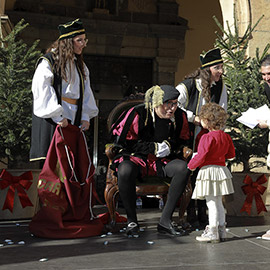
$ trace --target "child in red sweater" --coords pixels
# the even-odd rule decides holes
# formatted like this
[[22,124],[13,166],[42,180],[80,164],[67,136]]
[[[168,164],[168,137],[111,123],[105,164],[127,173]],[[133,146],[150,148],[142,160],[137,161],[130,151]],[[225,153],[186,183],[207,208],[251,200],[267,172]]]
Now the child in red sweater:
[[231,174],[225,163],[225,159],[231,159],[235,157],[235,149],[231,137],[223,131],[227,118],[227,113],[222,107],[215,103],[208,103],[203,106],[199,115],[202,127],[209,130],[209,132],[201,137],[198,147],[198,152],[188,164],[188,168],[193,172],[198,166],[200,169],[196,181],[196,185],[191,199],[206,199],[206,203],[208,208],[209,223],[206,227],[202,235],[196,237],[196,240],[206,242],[218,242],[221,240],[225,240],[226,234],[225,210],[222,201],[222,196],[233,193],[234,191]]

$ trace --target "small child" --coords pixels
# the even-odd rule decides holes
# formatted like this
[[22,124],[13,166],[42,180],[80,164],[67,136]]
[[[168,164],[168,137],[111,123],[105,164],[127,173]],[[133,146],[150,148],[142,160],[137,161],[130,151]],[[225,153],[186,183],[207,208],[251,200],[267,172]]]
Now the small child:
[[215,242],[224,241],[226,237],[226,231],[225,212],[222,200],[223,195],[234,193],[231,174],[225,163],[225,159],[231,159],[235,157],[235,149],[231,137],[223,131],[227,118],[227,113],[222,107],[215,103],[208,103],[203,106],[199,115],[202,127],[209,130],[209,132],[201,137],[199,142],[197,155],[192,158],[188,164],[188,168],[193,172],[198,166],[200,169],[196,181],[196,185],[191,199],[206,199],[206,203],[208,208],[209,223],[206,227],[202,235],[196,237],[196,240],[203,242]]

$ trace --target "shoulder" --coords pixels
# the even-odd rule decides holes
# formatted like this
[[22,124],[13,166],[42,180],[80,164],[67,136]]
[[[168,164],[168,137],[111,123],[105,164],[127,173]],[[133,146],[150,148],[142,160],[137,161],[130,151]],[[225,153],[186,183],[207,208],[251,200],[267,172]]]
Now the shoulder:
[[192,87],[194,85],[195,81],[195,79],[193,78],[188,78],[184,80],[179,84],[181,84],[185,85],[188,89]]
[[50,66],[51,70],[53,70],[54,60],[52,54],[53,53],[46,53],[46,54],[42,56],[37,60],[36,67],[40,65],[42,63],[46,63]]

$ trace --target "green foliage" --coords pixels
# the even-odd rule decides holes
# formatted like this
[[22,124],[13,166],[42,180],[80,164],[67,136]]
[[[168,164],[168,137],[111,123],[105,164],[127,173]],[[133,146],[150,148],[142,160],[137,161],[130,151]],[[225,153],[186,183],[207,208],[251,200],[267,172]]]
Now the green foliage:
[[257,47],[255,57],[248,57],[247,50],[249,41],[252,37],[252,33],[262,18],[262,16],[253,27],[249,24],[243,36],[239,37],[239,32],[236,19],[234,25],[234,33],[231,30],[227,21],[228,30],[226,31],[214,16],[214,19],[222,32],[222,36],[217,33],[216,46],[221,49],[224,61],[225,74],[224,79],[228,92],[228,110],[229,118],[227,123],[228,131],[233,140],[236,150],[236,163],[243,163],[245,171],[259,164],[254,163],[249,165],[249,159],[252,157],[265,157],[267,153],[266,149],[267,145],[267,136],[268,130],[264,130],[257,127],[251,129],[245,126],[236,120],[244,112],[250,107],[257,108],[267,103],[267,100],[265,95],[260,72],[260,63],[263,57],[266,55],[270,45],[268,43],[260,57],[259,50]]
[[13,160],[20,156],[28,160],[30,144],[31,128],[32,102],[31,83],[36,61],[40,54],[40,53],[36,48],[39,41],[35,41],[31,47],[27,46],[23,41],[19,39],[19,34],[29,25],[22,20],[14,27],[14,28],[10,34],[0,39],[0,72],[1,76],[0,85],[0,117],[1,121],[0,130],[0,160],[4,158],[8,158],[8,160]]

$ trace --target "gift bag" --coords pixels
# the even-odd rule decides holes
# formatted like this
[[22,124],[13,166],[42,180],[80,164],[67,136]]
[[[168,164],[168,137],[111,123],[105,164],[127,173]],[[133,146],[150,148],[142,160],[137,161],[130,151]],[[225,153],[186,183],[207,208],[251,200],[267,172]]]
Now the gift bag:
[[45,162],[39,177],[38,188],[38,192],[41,208],[33,218],[29,226],[30,232],[39,237],[52,238],[77,238],[93,236],[101,234],[103,227],[102,221],[94,215],[92,208],[98,195],[95,190],[93,177],[94,169],[88,150],[86,139],[84,134],[77,126],[69,125],[65,128],[57,127],[51,142]]

